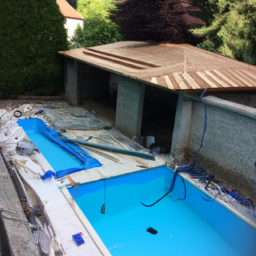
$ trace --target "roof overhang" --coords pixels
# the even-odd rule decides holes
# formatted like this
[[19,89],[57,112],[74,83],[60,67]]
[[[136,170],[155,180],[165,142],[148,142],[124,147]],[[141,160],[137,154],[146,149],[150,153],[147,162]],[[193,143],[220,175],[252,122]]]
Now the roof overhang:
[[190,93],[199,93],[206,88],[210,91],[223,91],[256,90],[256,67],[239,61],[210,52],[185,44],[160,44],[143,42],[127,41],[86,48],[73,49],[68,51],[60,51],[59,54],[99,68],[141,81],[151,85],[176,92],[183,91]]

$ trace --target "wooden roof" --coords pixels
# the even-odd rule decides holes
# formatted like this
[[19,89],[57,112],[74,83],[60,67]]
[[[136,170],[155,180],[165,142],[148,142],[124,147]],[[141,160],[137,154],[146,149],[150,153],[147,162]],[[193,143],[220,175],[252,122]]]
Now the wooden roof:
[[158,44],[143,42],[126,41],[116,43],[86,48],[82,48],[59,52],[60,54],[100,68],[145,82],[154,86],[175,91],[199,92],[206,88],[213,91],[256,90],[256,66],[251,65],[226,57],[194,47],[194,46],[183,44]]
[[59,6],[60,10],[64,17],[73,19],[82,20],[83,20],[83,17],[70,5],[69,4],[66,0],[56,0],[56,1]]

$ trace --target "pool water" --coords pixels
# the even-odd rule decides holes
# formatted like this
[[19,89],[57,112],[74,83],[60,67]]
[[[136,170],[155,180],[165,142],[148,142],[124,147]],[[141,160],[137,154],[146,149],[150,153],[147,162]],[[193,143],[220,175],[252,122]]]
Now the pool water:
[[64,150],[58,145],[47,138],[41,133],[40,132],[36,132],[34,133],[28,134],[29,139],[35,143],[35,144],[56,172],[57,171],[75,167],[79,167],[83,165],[82,162],[68,152]]
[[97,160],[91,157],[89,153],[82,149],[78,146],[69,142],[63,142],[60,138],[61,134],[49,127],[40,119],[36,118],[19,120],[18,119],[18,124],[22,127],[31,141],[33,141],[43,155],[50,164],[56,173],[56,178],[61,178],[69,174],[83,170],[96,167],[100,167],[101,165]]
[[[178,200],[184,198],[184,186],[180,178],[177,179],[176,186],[173,192],[154,206],[149,208],[142,206],[141,202],[148,204],[152,203],[169,190],[174,171],[166,167],[157,168],[85,184],[79,186],[75,200],[98,234],[110,252],[114,256],[181,256],[256,256],[256,230],[250,226],[224,207],[216,202],[208,202],[201,199],[202,192],[186,181],[187,196],[186,200]],[[159,232],[155,235],[146,231],[150,226]],[[105,202],[105,214],[101,214],[101,207]],[[70,195],[74,195],[74,188],[69,188]],[[104,199],[106,190],[106,200]]]

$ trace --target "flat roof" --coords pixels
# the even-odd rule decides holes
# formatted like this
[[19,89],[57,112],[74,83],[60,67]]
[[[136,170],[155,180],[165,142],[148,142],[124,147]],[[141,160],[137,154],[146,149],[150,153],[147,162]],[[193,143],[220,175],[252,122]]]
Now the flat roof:
[[206,88],[210,91],[256,90],[256,66],[251,65],[186,44],[160,44],[144,42],[130,41],[123,41],[116,43],[92,47],[74,49],[66,51],[60,51],[59,54],[97,67],[102,69],[145,82],[154,86],[173,91],[184,91],[192,93],[199,92]]
[[83,18],[69,3],[65,0],[56,0],[56,1],[59,6],[60,10],[64,17],[73,19],[82,20],[83,20]]

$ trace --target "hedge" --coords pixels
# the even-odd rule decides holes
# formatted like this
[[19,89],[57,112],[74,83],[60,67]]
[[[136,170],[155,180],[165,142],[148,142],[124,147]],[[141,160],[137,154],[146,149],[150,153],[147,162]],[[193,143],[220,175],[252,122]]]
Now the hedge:
[[61,13],[55,0],[21,0],[17,1],[11,0],[6,1],[0,0],[0,11],[1,15],[0,30],[0,96],[25,94],[30,95],[54,95],[63,90],[63,69],[62,60],[56,51],[67,50],[67,38],[64,26],[65,19]]

